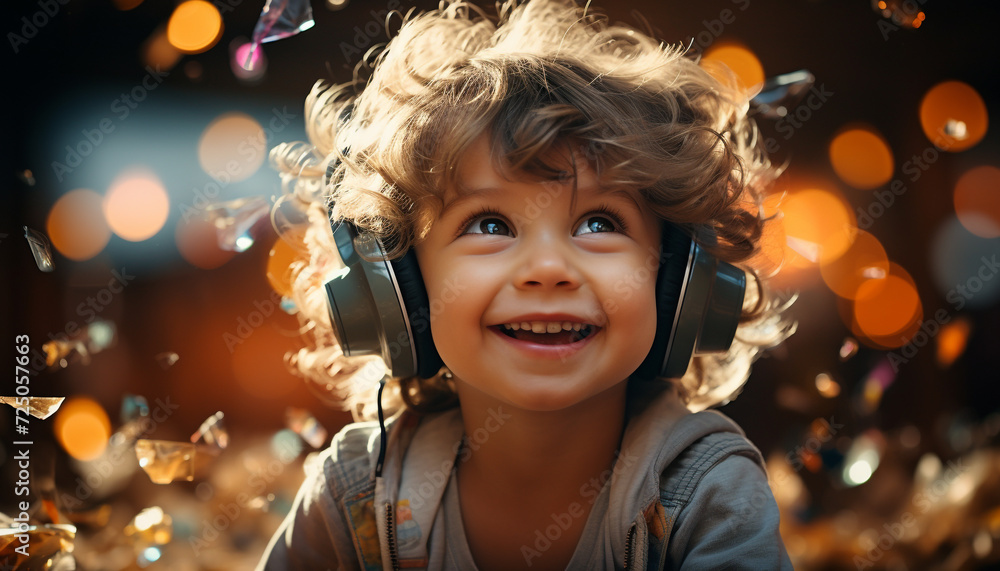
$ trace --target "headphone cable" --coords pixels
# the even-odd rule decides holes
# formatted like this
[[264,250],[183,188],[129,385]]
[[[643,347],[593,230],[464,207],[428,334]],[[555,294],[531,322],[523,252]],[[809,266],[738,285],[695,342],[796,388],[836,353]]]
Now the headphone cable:
[[385,378],[383,377],[379,384],[377,399],[377,406],[380,429],[380,450],[375,471],[375,477],[380,478],[385,457],[386,447],[386,429],[384,421],[384,414],[382,404],[382,393],[385,386]]

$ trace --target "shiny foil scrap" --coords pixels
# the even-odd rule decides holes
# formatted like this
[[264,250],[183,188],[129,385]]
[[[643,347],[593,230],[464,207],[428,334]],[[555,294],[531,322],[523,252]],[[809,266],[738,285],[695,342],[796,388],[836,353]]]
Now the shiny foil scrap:
[[47,237],[42,233],[24,226],[25,238],[28,242],[37,267],[44,272],[52,272],[54,269],[54,265],[50,243]]
[[[19,571],[67,571],[76,569],[76,564],[72,554],[76,532],[75,526],[60,524],[46,524],[0,528],[0,569],[15,569]],[[4,520],[11,521],[5,515]]]
[[192,481],[203,476],[212,462],[218,454],[220,449],[215,447],[175,441],[138,439],[134,447],[139,464],[153,483],[168,484],[177,481]]
[[65,397],[28,397],[0,396],[0,403],[7,404],[15,408],[24,408],[18,406],[18,399],[27,399],[27,413],[34,417],[43,420],[49,417],[57,411],[65,399]]
[[223,423],[224,413],[218,411],[203,422],[197,431],[190,438],[191,442],[196,444],[202,443],[220,450],[225,449],[228,445],[228,433]]
[[326,441],[328,436],[328,432],[311,413],[304,409],[289,406],[286,410],[286,425],[297,434],[313,448],[322,448]]

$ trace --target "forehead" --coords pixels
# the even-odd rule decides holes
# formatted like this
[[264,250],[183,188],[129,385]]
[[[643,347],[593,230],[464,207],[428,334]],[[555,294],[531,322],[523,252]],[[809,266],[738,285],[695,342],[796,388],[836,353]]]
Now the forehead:
[[569,143],[547,153],[544,158],[547,165],[558,170],[550,176],[541,176],[521,171],[500,172],[496,163],[497,159],[491,148],[491,140],[486,134],[478,136],[457,162],[455,175],[451,183],[446,185],[444,200],[446,206],[475,196],[498,195],[513,182],[522,183],[537,183],[540,192],[547,188],[570,188],[575,201],[577,196],[616,195],[628,198],[639,204],[639,193],[616,187],[602,186],[592,163],[583,153],[582,146]]

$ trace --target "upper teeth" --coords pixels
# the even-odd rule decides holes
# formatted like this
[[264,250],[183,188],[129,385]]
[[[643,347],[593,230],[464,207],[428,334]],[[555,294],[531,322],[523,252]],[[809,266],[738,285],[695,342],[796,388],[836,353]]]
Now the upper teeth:
[[557,333],[561,331],[580,331],[586,324],[567,322],[523,321],[525,322],[518,322],[503,324],[503,327],[508,330],[529,330],[535,333]]

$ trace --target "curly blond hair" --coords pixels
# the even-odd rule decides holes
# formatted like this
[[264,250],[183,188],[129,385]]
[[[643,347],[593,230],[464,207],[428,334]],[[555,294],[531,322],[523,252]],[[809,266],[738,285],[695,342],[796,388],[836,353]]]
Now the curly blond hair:
[[[380,51],[370,52],[370,78],[334,87],[317,82],[306,101],[307,129],[311,144],[284,144],[272,151],[272,161],[301,196],[325,195],[335,219],[348,219],[378,236],[396,258],[423,238],[443,206],[442,196],[460,157],[474,139],[486,132],[491,138],[495,165],[506,172],[523,171],[554,178],[560,171],[545,160],[567,143],[582,150],[603,186],[636,189],[656,215],[699,236],[714,237],[702,245],[717,257],[743,268],[751,278],[736,339],[728,354],[695,356],[684,377],[671,380],[693,411],[726,402],[740,391],[760,350],[778,344],[795,330],[782,314],[784,306],[774,301],[751,257],[758,250],[764,221],[761,205],[764,191],[779,174],[759,148],[756,127],[748,117],[748,96],[731,81],[719,81],[686,55],[683,46],[664,45],[636,29],[609,22],[569,0],[507,1],[490,17],[472,3],[443,1],[438,10],[407,16],[397,35]],[[312,345],[288,359],[293,369],[329,389],[359,418],[370,418],[380,370],[370,362],[344,357],[331,331],[322,282],[337,267],[325,203],[316,201],[307,238],[311,259],[293,268],[295,299],[311,332]],[[390,406],[430,409],[454,405],[455,397],[447,369],[432,379],[395,379]]]

